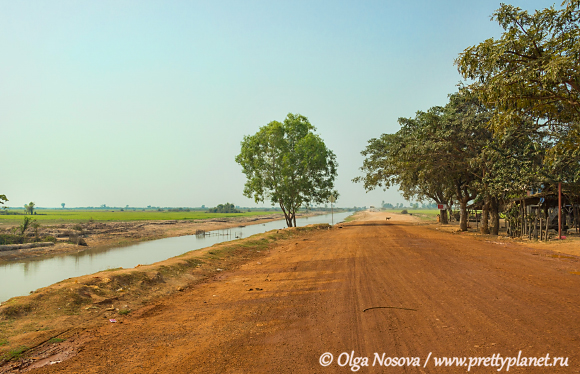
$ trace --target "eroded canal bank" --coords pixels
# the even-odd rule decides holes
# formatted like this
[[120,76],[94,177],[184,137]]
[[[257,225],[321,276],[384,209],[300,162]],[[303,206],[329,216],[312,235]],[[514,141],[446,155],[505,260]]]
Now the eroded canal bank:
[[[0,306],[0,370],[20,369],[41,361],[40,356],[56,362],[75,351],[76,346],[54,345],[55,341],[79,340],[73,338],[90,326],[123,323],[128,316],[140,318],[156,311],[166,296],[177,294],[199,284],[220,280],[223,275],[250,263],[260,265],[273,249],[285,246],[292,248],[319,232],[334,229],[326,224],[295,228],[273,230],[247,238],[219,243],[207,248],[191,251],[151,265],[138,265],[132,268],[108,270],[65,280],[37,290],[30,295],[12,298]],[[262,288],[248,287],[247,292],[261,292]],[[20,361],[14,359],[33,355]],[[55,348],[59,351],[55,355],[51,353]]]
[[[8,262],[0,265],[0,282],[4,285],[10,285],[0,288],[0,301],[7,301],[10,297],[26,295],[35,290],[69,278],[77,277],[109,269],[124,268],[132,268],[136,266],[150,264],[177,256],[190,251],[208,247],[221,242],[243,238],[268,231],[281,229],[285,227],[285,220],[276,221],[212,231],[204,235],[190,235],[160,239],[119,247],[110,247],[91,249],[73,253],[42,258],[34,258]],[[297,225],[302,226],[319,223],[330,223],[333,219],[331,214],[297,218]],[[349,212],[334,214],[334,221],[339,222],[352,213]]]

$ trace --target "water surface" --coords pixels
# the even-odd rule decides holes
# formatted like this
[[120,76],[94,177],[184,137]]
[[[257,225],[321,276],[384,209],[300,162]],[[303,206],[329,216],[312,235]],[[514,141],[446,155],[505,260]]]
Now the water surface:
[[[191,251],[211,246],[217,243],[250,236],[272,230],[285,228],[286,224],[284,220],[280,220],[261,224],[250,225],[243,227],[211,231],[211,235],[201,236],[190,235],[149,241],[127,246],[97,250],[89,249],[72,254],[65,254],[42,258],[27,259],[0,265],[0,301],[4,301],[12,297],[29,294],[33,290],[53,284],[68,278],[95,273],[103,270],[122,267],[131,268],[139,264],[145,265],[161,261]],[[302,226],[319,223],[330,223],[332,218],[330,214],[305,218],[296,219],[297,226]],[[334,222],[340,222],[353,212],[334,213]]]

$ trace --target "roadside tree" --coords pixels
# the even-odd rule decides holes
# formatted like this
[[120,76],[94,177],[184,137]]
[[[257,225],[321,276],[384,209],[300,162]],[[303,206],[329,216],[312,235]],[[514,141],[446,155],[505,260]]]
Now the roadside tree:
[[[416,141],[422,129],[428,121],[438,121],[441,115],[442,107],[435,107],[426,112],[417,112],[416,118],[399,118],[400,130],[394,134],[384,134],[379,138],[372,138],[366,148],[361,153],[365,158],[361,169],[366,175],[352,179],[356,182],[362,182],[367,191],[380,187],[387,189],[397,185],[406,200],[416,199],[420,201],[430,199],[439,204],[446,204],[450,206],[455,193],[451,181],[437,171],[436,159],[432,158],[422,142]],[[441,223],[448,223],[446,210],[440,210]]]
[[255,134],[251,136],[245,136],[241,144],[241,152],[236,158],[236,162],[240,164],[247,179],[244,190],[244,196],[253,197],[256,202],[262,202],[267,199],[271,201],[272,205],[278,204],[284,213],[288,227],[296,226],[296,213],[300,207],[323,203],[327,201],[331,195],[338,197],[337,191],[333,191],[334,183],[337,173],[337,164],[335,154],[327,148],[322,139],[315,132],[315,127],[302,115],[289,113],[283,123],[274,120],[262,128]]
[[[477,45],[466,49],[455,62],[464,78],[476,80],[470,87],[479,94],[480,99],[494,111],[491,123],[496,132],[500,134],[507,128],[522,130],[545,131],[544,135],[552,138],[556,144],[553,150],[576,149],[580,146],[580,79],[578,62],[580,58],[580,0],[566,0],[561,10],[553,7],[535,11],[531,14],[511,5],[504,4],[493,14],[492,19],[497,21],[504,31],[499,39],[490,38]],[[534,121],[521,120],[530,116]]]
[[[461,89],[458,93],[451,95],[449,103],[444,107],[434,107],[425,112],[418,111],[415,118],[399,118],[401,129],[395,134],[385,134],[379,139],[372,139],[363,154],[366,158],[361,169],[366,175],[355,179],[355,181],[363,181],[367,190],[380,186],[387,188],[396,184],[407,200],[413,197],[421,201],[430,198],[438,204],[446,204],[450,208],[452,200],[458,200],[460,207],[460,227],[463,231],[467,230],[467,204],[478,195],[482,171],[482,151],[490,142],[492,134],[486,127],[489,117],[487,109],[479,103],[476,97],[466,89]],[[441,222],[446,224],[446,211],[440,211]]]

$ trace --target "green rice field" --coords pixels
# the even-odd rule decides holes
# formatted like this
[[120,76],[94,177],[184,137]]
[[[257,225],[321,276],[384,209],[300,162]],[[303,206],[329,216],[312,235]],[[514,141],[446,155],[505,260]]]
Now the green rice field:
[[[239,213],[209,213],[201,211],[154,211],[150,210],[142,211],[99,210],[47,209],[38,209],[35,215],[29,216],[41,222],[51,223],[68,222],[84,222],[92,220],[97,221],[130,221],[153,220],[197,220],[215,218],[236,217],[251,216],[281,213],[274,211],[255,211]],[[4,223],[9,224],[22,222],[24,215],[0,215],[0,223]]]

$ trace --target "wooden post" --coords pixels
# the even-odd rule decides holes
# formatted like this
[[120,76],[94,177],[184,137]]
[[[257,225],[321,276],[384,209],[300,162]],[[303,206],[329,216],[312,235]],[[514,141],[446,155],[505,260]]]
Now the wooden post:
[[[534,239],[538,240],[538,215],[537,213],[534,217]],[[538,206],[538,211],[539,213],[540,209]]]
[[524,228],[524,224],[525,220],[524,215],[525,207],[524,209],[524,204],[523,199],[520,206],[521,216],[521,222],[520,237],[523,237],[524,233],[525,235]]
[[561,187],[561,182],[559,182],[558,187],[558,239],[560,240],[562,239],[562,235],[561,231],[562,227],[562,220],[561,211],[562,213],[561,196],[562,192]]

